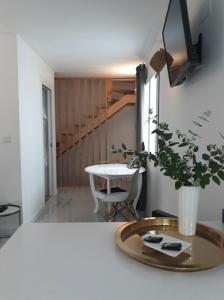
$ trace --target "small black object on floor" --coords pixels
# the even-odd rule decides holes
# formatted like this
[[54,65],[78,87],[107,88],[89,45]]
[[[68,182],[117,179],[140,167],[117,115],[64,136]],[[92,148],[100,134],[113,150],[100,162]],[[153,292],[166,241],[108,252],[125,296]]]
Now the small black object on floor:
[[[119,187],[112,187],[111,189],[111,193],[124,192],[126,192],[126,190]],[[107,194],[107,189],[101,189],[100,192]]]

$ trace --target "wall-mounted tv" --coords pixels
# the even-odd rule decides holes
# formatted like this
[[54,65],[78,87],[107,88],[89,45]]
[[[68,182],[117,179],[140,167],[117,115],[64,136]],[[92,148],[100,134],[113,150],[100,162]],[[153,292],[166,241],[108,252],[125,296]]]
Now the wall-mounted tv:
[[199,40],[197,45],[193,45],[192,40],[189,20],[188,11],[186,0],[170,0],[162,34],[166,56],[166,60],[168,71],[170,86],[173,87],[180,84],[185,80],[187,75],[189,71],[201,64],[201,35],[199,35]]

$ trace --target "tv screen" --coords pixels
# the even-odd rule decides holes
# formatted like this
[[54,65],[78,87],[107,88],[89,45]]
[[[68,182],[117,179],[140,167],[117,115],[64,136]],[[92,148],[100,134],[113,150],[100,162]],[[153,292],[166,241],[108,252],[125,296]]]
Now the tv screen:
[[188,70],[199,63],[197,50],[196,47],[192,45],[191,35],[189,21],[187,6],[186,0],[171,0],[169,5],[165,22],[163,30],[163,39],[166,56],[166,59],[169,77],[170,85],[175,86],[182,83],[185,79]]

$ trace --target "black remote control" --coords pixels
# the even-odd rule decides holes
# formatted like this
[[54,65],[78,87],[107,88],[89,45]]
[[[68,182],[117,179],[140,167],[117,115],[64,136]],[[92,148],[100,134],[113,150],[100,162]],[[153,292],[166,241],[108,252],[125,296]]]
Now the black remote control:
[[162,237],[156,236],[149,236],[145,238],[144,239],[145,242],[154,243],[159,243],[164,239]]
[[180,251],[182,248],[182,244],[180,243],[163,243],[161,247],[161,249],[168,250],[176,251]]

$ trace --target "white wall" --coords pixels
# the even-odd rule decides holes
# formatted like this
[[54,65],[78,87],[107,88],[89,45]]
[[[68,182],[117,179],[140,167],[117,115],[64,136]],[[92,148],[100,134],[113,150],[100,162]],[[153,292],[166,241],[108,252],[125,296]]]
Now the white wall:
[[[108,145],[110,149],[113,144],[117,146],[117,147],[121,147],[122,143],[126,144],[130,149],[134,149],[136,146],[136,107],[134,106],[127,106],[124,108],[116,114],[109,120],[108,121]],[[110,159],[113,160],[115,155],[110,153]]]
[[[0,203],[12,203],[22,205],[23,222],[27,222],[32,221],[44,205],[44,165],[43,160],[44,156],[43,145],[42,95],[42,83],[54,91],[54,73],[38,55],[19,37],[15,34],[5,33],[0,33],[0,135]],[[9,229],[15,225],[16,220],[9,220],[11,221],[1,223],[1,228]],[[56,193],[56,167],[54,163],[54,193]],[[52,110],[54,113],[54,92],[52,95]],[[53,161],[55,162],[55,146]],[[52,144],[55,145],[55,137]],[[55,131],[52,135],[55,136]]]
[[[20,153],[19,124],[19,116],[18,111],[19,107],[18,96],[18,79],[17,70],[16,35],[5,33],[0,33],[0,203],[9,203],[21,204],[21,184]],[[12,139],[8,143],[4,143],[4,138]]]
[[[31,222],[44,206],[45,197],[44,184],[44,159],[43,136],[42,89],[43,84],[52,90],[52,111],[55,112],[54,103],[54,72],[20,37],[17,37],[18,59],[19,99],[20,134],[21,158],[22,193],[23,219],[24,222]],[[56,193],[56,179],[54,175],[54,193]],[[54,163],[54,172],[52,173],[56,174],[56,167]],[[55,138],[53,141],[53,145],[55,145]],[[52,136],[56,136],[54,132]],[[55,147],[54,149],[54,157],[55,155]],[[55,156],[53,160],[55,163]]]
[[[165,67],[161,74],[160,89],[160,120],[166,121],[170,124],[172,129],[176,129],[186,130],[193,127],[191,121],[198,115],[209,108],[213,113],[211,124],[205,128],[202,134],[204,138],[200,142],[202,146],[211,142],[216,143],[223,143],[218,134],[219,131],[224,132],[224,101],[223,97],[224,59],[224,36],[223,32],[224,12],[224,1],[220,0],[200,0],[200,8],[197,12],[198,7],[192,5],[192,0],[188,2],[190,15],[198,19],[193,24],[199,24],[199,31],[203,33],[203,64],[201,69],[196,72],[189,80],[179,87],[171,88],[169,86],[167,72]],[[177,205],[178,193],[174,189],[174,182],[162,175],[152,167],[149,167],[148,192],[148,214],[155,208],[161,209],[171,213],[177,214]],[[221,208],[224,208],[224,187],[219,187],[212,183],[206,190],[201,192],[199,211],[199,219],[214,219],[221,218]],[[211,11],[209,12],[209,4],[211,4]],[[156,44],[156,48],[160,45]]]

